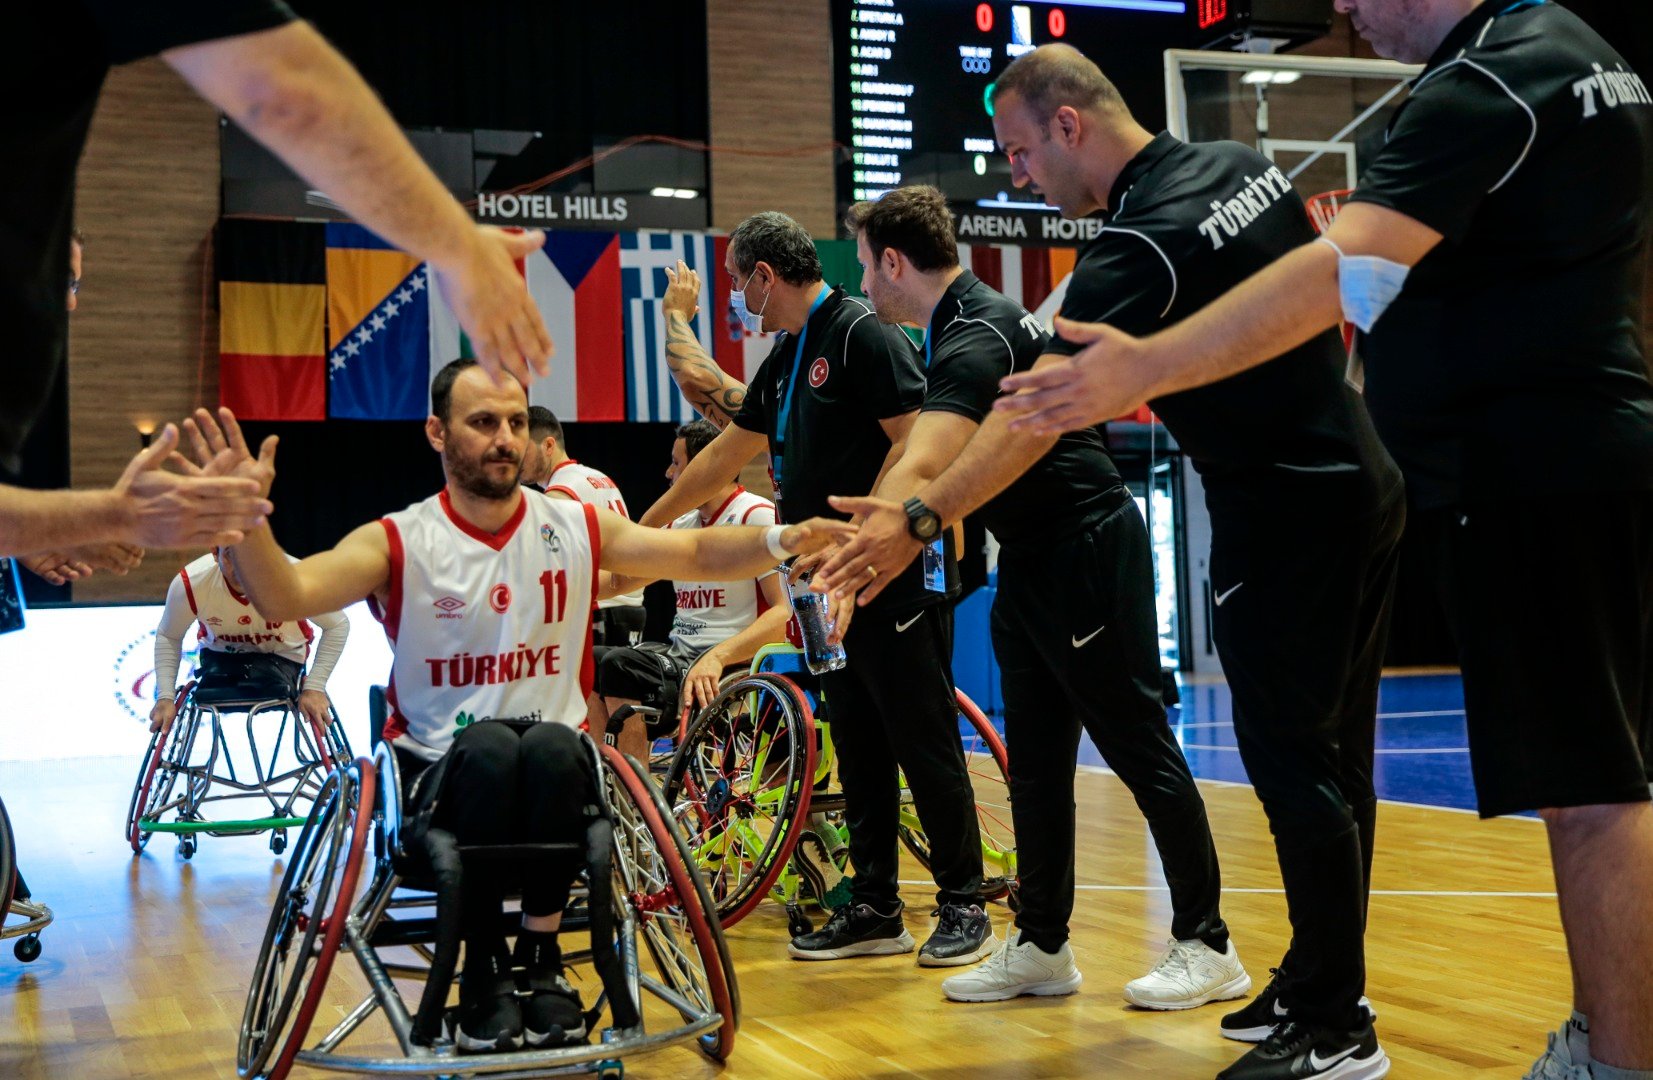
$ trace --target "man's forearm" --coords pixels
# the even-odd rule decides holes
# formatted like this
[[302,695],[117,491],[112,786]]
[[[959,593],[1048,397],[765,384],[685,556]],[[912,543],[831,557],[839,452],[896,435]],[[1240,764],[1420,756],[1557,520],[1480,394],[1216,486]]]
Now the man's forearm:
[[746,442],[761,443],[761,437],[732,427],[722,434],[694,458],[661,496],[638,521],[639,525],[655,528],[666,526],[690,510],[707,502],[733,479],[754,455],[745,449]]
[[110,491],[38,491],[0,485],[0,556],[29,554],[109,541],[131,542],[124,525],[120,498]]
[[[468,215],[422,161],[376,95],[344,58],[307,24],[293,23],[279,29],[172,51],[166,58],[205,96],[356,219],[395,246],[441,266],[462,257],[475,229]],[[240,72],[219,67],[240,65]]]
[[265,618],[280,621],[310,617],[317,612],[303,610],[302,582],[295,566],[276,542],[269,527],[264,526],[251,531],[244,540],[232,548],[235,568],[255,609]]
[[721,429],[727,426],[740,411],[746,396],[746,386],[728,375],[705,350],[682,312],[672,311],[666,314],[666,360],[673,379],[690,404],[709,421]]
[[770,608],[741,631],[713,647],[719,660],[726,666],[749,660],[762,646],[784,641],[786,636],[785,627],[792,614],[790,607],[782,605]]
[[933,481],[915,493],[946,525],[955,523],[988,502],[1022,475],[1051,449],[1057,436],[1011,431],[1008,420],[1000,413],[991,413],[984,421],[955,461]]
[[1143,342],[1153,359],[1155,386],[1151,398],[1209,384],[1273,359],[1337,324],[1341,316],[1337,253],[1325,243],[1310,243],[1279,259],[1194,315],[1151,336]]

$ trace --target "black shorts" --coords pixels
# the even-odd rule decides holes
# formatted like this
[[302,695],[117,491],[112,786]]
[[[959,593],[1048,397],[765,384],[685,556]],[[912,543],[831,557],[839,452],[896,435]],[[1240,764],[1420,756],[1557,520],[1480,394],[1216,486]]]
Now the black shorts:
[[595,677],[594,686],[596,693],[605,697],[634,700],[649,708],[659,709],[660,715],[647,721],[649,737],[656,738],[675,731],[680,686],[693,661],[672,655],[667,644],[644,642],[635,647],[598,646],[594,648]]
[[1653,492],[1617,492],[1563,499],[1469,503],[1436,520],[1442,553],[1443,590],[1458,636],[1474,776],[1482,817],[1534,809],[1646,801],[1653,778],[1653,552]]

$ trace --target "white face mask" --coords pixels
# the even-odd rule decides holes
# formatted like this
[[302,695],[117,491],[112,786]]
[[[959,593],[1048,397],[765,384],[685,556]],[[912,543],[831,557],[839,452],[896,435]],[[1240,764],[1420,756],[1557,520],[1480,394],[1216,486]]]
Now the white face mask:
[[730,294],[730,309],[748,331],[755,334],[763,332],[763,312],[766,308],[770,294],[766,293],[763,303],[758,312],[750,312],[745,295],[745,288],[750,285],[752,278],[755,273],[755,269],[748,277],[746,284],[732,290]]
[[1318,240],[1333,248],[1339,255],[1338,281],[1341,306],[1345,321],[1354,325],[1362,332],[1369,332],[1402,290],[1411,268],[1405,265],[1377,256],[1347,256],[1333,241],[1321,236]]

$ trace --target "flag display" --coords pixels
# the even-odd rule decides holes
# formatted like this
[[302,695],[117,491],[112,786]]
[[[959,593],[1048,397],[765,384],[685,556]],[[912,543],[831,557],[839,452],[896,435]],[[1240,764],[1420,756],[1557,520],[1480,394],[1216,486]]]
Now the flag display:
[[424,264],[354,224],[328,223],[326,227],[327,298],[330,398],[329,416],[340,418],[385,420],[422,419],[429,415],[430,295]]
[[322,420],[326,419],[325,340],[326,285],[323,226],[317,224],[232,220],[220,223],[216,246],[220,309],[220,401],[242,418],[262,420]]
[[[418,420],[429,414],[428,381],[444,364],[475,354],[429,267],[357,225],[224,220],[218,241],[222,401],[247,418],[283,420],[328,418]],[[655,230],[627,233],[548,231],[544,246],[517,263],[556,347],[550,375],[533,381],[528,398],[566,421],[643,421],[680,423],[695,416],[667,368],[662,300],[669,283],[665,273],[680,261],[700,275],[699,310],[690,325],[705,351],[732,377],[749,383],[772,347],[774,334],[751,334],[734,318],[729,305],[728,237],[709,233]],[[1004,245],[967,245],[959,248],[961,263],[1049,324],[1062,299],[1077,253],[1071,248],[1023,248]],[[853,240],[816,241],[825,280],[859,298],[862,276]]]
[[[544,247],[517,263],[532,297],[545,322],[555,348],[550,375],[535,380],[529,387],[529,404],[546,406],[562,421],[620,421],[625,419],[625,370],[620,297],[619,235],[615,233],[548,231]],[[427,274],[430,296],[429,377],[455,358],[474,358],[474,350],[433,278]]]

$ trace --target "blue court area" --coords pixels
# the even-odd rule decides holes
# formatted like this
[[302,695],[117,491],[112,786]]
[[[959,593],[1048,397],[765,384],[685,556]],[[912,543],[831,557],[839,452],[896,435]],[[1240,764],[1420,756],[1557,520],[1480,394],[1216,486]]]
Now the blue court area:
[[[1380,799],[1472,810],[1476,805],[1468,755],[1461,680],[1456,674],[1392,675],[1382,682],[1376,735],[1375,786]],[[1232,700],[1225,682],[1183,686],[1181,706],[1170,709],[1171,722],[1195,775],[1199,778],[1247,783],[1232,724]],[[1080,764],[1105,764],[1087,739],[1081,746]]]

